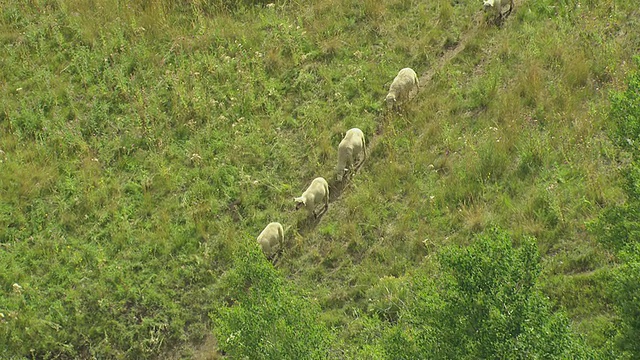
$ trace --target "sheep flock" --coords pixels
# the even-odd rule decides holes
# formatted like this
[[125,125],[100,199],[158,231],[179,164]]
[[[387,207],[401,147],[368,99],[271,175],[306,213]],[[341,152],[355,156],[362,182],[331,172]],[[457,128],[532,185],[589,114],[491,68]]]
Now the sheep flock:
[[[352,128],[347,131],[338,146],[338,152],[337,164],[335,168],[336,179],[340,184],[345,180],[345,176],[351,175],[365,162],[367,155],[365,136],[362,130],[358,128]],[[391,83],[389,90],[385,98],[388,112],[396,111],[400,109],[418,93],[420,84],[418,74],[412,69],[407,67],[401,69]],[[295,209],[306,208],[308,218],[317,219],[327,211],[329,206],[329,183],[322,177],[316,177],[300,197],[294,197]],[[283,226],[278,222],[270,222],[256,239],[266,257],[272,259],[281,251],[285,241]],[[483,0],[483,9],[489,21],[499,26],[506,17],[512,12],[514,5],[514,0]],[[506,12],[502,11],[508,3],[509,7]],[[321,210],[317,213],[318,206],[322,206]]]

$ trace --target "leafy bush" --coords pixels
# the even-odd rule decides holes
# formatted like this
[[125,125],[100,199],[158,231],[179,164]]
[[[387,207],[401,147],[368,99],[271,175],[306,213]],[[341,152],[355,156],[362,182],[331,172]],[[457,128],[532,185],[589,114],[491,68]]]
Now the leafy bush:
[[[631,162],[621,169],[624,180],[623,189],[627,197],[626,203],[608,207],[602,213],[597,221],[591,224],[594,231],[598,236],[600,241],[609,248],[618,251],[623,249],[640,239],[640,192],[640,73],[634,72],[628,76],[628,86],[626,90],[613,93],[611,97],[611,106],[609,114],[610,128],[610,136],[614,142],[623,153],[631,154]],[[635,58],[638,65],[640,65],[640,56]]]
[[626,250],[622,252],[621,256],[625,262],[622,266],[615,271],[613,284],[611,286],[617,312],[621,320],[616,343],[617,347],[622,351],[622,356],[627,356],[630,358],[638,358],[640,355],[640,344],[638,341],[640,334],[640,244],[635,243]]
[[428,274],[417,274],[415,280],[415,296],[404,309],[400,316],[400,323],[388,332],[385,341],[386,351],[391,358],[406,359],[426,358],[439,359],[482,359],[499,358],[520,359],[543,358],[589,358],[589,351],[571,332],[568,321],[562,313],[552,311],[550,303],[536,285],[540,271],[539,256],[534,239],[524,238],[519,248],[514,247],[508,235],[504,231],[494,230],[476,238],[473,244],[466,248],[450,247],[440,253],[439,262],[443,272],[442,279],[432,280]]
[[[632,160],[621,169],[624,180],[623,189],[627,198],[624,203],[610,206],[604,210],[596,221],[590,224],[593,232],[597,234],[600,242],[617,254],[623,264],[614,271],[614,280],[610,286],[619,322],[615,339],[615,348],[620,352],[617,356],[625,358],[638,358],[640,354],[640,344],[637,340],[640,336],[640,242],[640,171],[640,72],[634,71],[628,77],[626,90],[612,93],[609,119],[611,127],[610,135],[622,154],[630,154]],[[636,56],[636,63],[640,66],[640,57]]]
[[240,246],[236,253],[233,268],[229,270],[219,284],[220,295],[223,300],[212,315],[220,348],[233,357],[239,359],[318,359],[327,358],[328,350],[332,337],[327,327],[319,319],[320,309],[314,302],[296,293],[290,285],[286,283],[282,276],[266,259],[257,245],[253,244]]
[[[623,91],[613,93],[611,97],[611,107],[609,116],[611,123],[611,135],[616,144],[621,148],[632,153],[637,159],[640,154],[640,75],[637,71],[628,76],[627,83],[627,88]],[[636,56],[635,60],[638,66],[640,66],[640,56]]]

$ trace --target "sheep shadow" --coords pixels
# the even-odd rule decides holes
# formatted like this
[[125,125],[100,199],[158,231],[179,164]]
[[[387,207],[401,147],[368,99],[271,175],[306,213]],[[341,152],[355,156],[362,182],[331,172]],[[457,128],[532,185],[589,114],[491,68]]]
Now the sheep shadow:
[[[349,178],[345,176],[342,181],[339,181],[335,179],[333,179],[329,183],[329,202],[331,203],[336,201],[342,194],[347,185],[348,179]],[[346,174],[349,175],[351,174]]]
[[338,200],[344,191],[348,186],[352,179],[359,171],[363,165],[365,161],[360,161],[357,165],[348,171],[344,176],[342,181],[338,181],[337,179],[332,179],[329,183],[329,201],[330,203]]
[[275,252],[276,253],[270,256],[267,256],[267,260],[275,267],[277,266],[281,259],[283,255],[283,250],[284,252],[283,246],[282,246]]
[[303,219],[298,221],[298,233],[303,236],[307,234],[317,227],[327,210],[323,210],[317,217],[312,216],[308,216]]
[[[298,220],[296,228],[297,228],[299,234],[304,236],[306,234],[315,229],[321,220],[323,216],[327,213],[328,207],[323,210],[316,215],[318,216],[307,216],[302,219]],[[331,194],[331,189],[330,192]]]

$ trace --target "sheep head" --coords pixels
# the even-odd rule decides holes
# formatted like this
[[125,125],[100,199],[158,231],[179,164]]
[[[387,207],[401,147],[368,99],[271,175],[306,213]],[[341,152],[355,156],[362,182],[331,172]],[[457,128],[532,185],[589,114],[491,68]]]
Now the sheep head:
[[486,11],[494,7],[494,0],[484,0],[483,5],[484,10]]
[[296,210],[300,209],[302,206],[306,206],[306,199],[301,197],[295,197],[294,200],[296,204]]
[[386,96],[385,100],[388,108],[392,108],[395,105],[396,101],[396,96],[394,93],[390,93]]

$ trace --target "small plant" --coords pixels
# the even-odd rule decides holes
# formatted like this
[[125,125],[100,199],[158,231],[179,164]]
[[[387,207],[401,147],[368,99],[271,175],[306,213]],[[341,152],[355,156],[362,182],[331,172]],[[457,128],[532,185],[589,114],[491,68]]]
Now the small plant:
[[614,299],[617,312],[621,320],[616,341],[617,348],[625,355],[632,359],[640,355],[640,345],[635,341],[640,335],[640,254],[640,246],[637,242],[627,247],[620,255],[624,262],[622,266],[614,272],[614,277],[611,288]]
[[406,306],[405,302],[408,295],[408,290],[406,287],[406,280],[401,278],[388,277],[384,277],[379,280],[377,284],[367,292],[366,296],[368,300],[368,312],[377,316],[382,320],[392,323],[398,322],[400,314],[400,310]]
[[219,291],[224,302],[219,304],[212,316],[215,325],[215,333],[221,349],[235,358],[268,359],[326,359],[332,337],[328,329],[319,319],[319,308],[306,297],[296,294],[293,290],[267,260],[255,244],[239,246],[234,258],[233,268],[226,273],[218,286]]
[[399,358],[469,359],[494,357],[496,353],[505,358],[532,357],[564,358],[568,356],[585,359],[590,358],[591,351],[572,334],[564,314],[552,312],[550,304],[536,286],[540,272],[539,256],[533,239],[523,239],[519,248],[515,247],[507,234],[499,230],[493,230],[476,237],[473,244],[467,248],[449,247],[440,253],[439,260],[444,276],[436,282],[424,274],[417,274],[413,282],[413,297],[401,310],[399,324],[386,333],[385,346],[389,355]]
[[[640,138],[640,77],[640,73],[636,70],[629,75],[627,81],[628,86],[624,91],[612,93],[610,119],[612,127],[610,132],[613,140],[623,154],[630,154],[632,160],[622,168],[621,172],[625,180],[623,187],[626,197],[625,203],[610,206],[603,211],[598,219],[590,224],[592,232],[596,233],[600,242],[616,253],[622,264],[615,270],[610,288],[619,321],[616,331],[615,345],[619,358],[634,358],[640,356],[640,347],[635,340],[640,334],[640,315],[638,311],[640,307],[640,244],[640,169],[640,152],[636,143]],[[636,64],[640,66],[640,57],[636,57]]]

